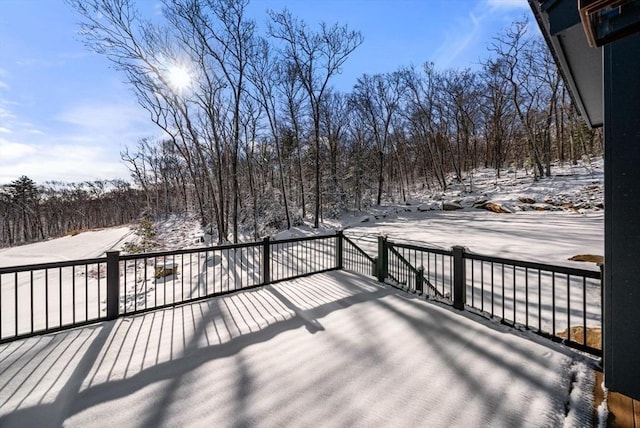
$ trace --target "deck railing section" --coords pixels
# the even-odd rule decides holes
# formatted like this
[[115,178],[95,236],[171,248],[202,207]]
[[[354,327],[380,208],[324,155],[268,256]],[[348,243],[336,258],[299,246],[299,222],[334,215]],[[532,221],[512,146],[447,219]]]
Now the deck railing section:
[[466,305],[490,316],[499,318],[507,324],[523,326],[540,334],[555,339],[564,341],[575,347],[601,356],[601,347],[592,346],[588,337],[590,330],[600,330],[602,321],[602,294],[601,271],[596,271],[507,259],[464,252],[463,256],[466,264]]
[[110,251],[105,258],[0,268],[0,343],[23,337],[69,328],[120,316],[189,302],[331,270],[344,269],[375,277],[379,280],[448,303],[461,310],[470,310],[486,317],[497,318],[508,325],[526,328],[542,335],[596,355],[601,355],[601,345],[588,337],[590,332],[601,328],[602,310],[601,272],[473,254],[461,247],[446,250],[407,243],[393,242],[379,236],[376,258],[369,255],[349,237],[339,232],[334,235],[263,241],[195,249],[126,255]]
[[205,248],[119,256],[119,270],[118,274],[120,286],[119,306],[117,315],[135,313],[188,302],[264,285],[264,247],[267,243],[253,243],[227,245]]
[[274,241],[270,241],[270,282],[287,280],[340,268],[340,261],[338,256],[339,248],[342,244],[342,235],[340,231],[337,235],[321,236],[314,236]]
[[333,235],[307,237],[283,240],[271,240],[267,238],[259,242],[225,245],[205,248],[123,255],[118,252],[108,252],[105,258],[0,268],[0,343],[31,336],[79,326],[103,320],[114,319],[122,315],[138,313],[262,286],[271,283],[338,269],[342,266],[343,234],[339,232]]
[[107,293],[106,258],[81,260],[10,267],[0,267],[0,341],[32,335],[41,332],[51,332],[102,320],[107,316],[105,299]]
[[410,244],[387,242],[386,243],[388,253],[387,260],[387,276],[393,281],[404,286],[413,291],[426,294],[431,297],[450,298],[452,291],[453,263],[452,252],[434,248],[422,247]]
[[362,249],[350,238],[345,235],[343,240],[342,263],[342,267],[343,269],[370,276],[376,276],[376,268],[377,260],[369,255]]
[[[389,241],[384,237],[379,237],[376,276],[379,281],[386,281],[405,290],[424,294],[446,302],[461,310],[467,309],[489,318],[495,318],[508,325],[527,329],[556,341],[561,341],[573,347],[598,356],[602,356],[600,335],[602,319],[602,273],[598,271],[538,263],[474,254],[459,246],[446,250]],[[598,339],[589,338],[593,332]]]

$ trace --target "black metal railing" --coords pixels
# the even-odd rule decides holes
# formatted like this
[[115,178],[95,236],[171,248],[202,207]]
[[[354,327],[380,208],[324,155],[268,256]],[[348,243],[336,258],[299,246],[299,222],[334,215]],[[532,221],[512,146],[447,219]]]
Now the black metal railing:
[[342,268],[351,271],[365,275],[376,276],[376,259],[370,256],[347,236],[343,236]]
[[0,268],[0,343],[25,337],[74,327],[129,314],[138,313],[253,288],[276,282],[342,268],[343,234],[339,232],[334,235],[278,240],[265,239],[260,242],[226,245],[205,248],[126,255],[110,251],[105,258]]
[[107,314],[105,299],[107,294],[106,259],[96,258],[83,260],[8,267],[0,267],[0,341],[32,335],[41,332],[51,332],[102,320],[106,318]]
[[269,246],[269,241],[264,242],[236,244],[205,248],[118,256],[120,290],[118,314],[129,314],[183,303],[259,286],[267,283],[264,276],[265,248]]
[[379,236],[377,256],[373,258],[350,238],[339,232],[334,235],[275,240],[184,250],[128,255],[110,251],[105,258],[0,268],[0,343],[7,341],[141,312],[203,299],[326,271],[344,269],[375,277],[380,281],[448,303],[461,310],[466,309],[487,317],[498,318],[505,324],[532,330],[542,335],[596,355],[601,355],[601,343],[590,343],[587,336],[590,330],[602,328],[601,272],[473,254],[459,246],[448,250],[391,241]]
[[422,247],[411,244],[387,242],[386,245],[388,254],[387,259],[387,274],[389,278],[412,291],[425,293],[431,297],[448,298],[452,292],[452,280],[453,273],[452,252],[434,248]]
[[446,301],[461,310],[467,309],[486,317],[497,318],[507,325],[531,330],[541,335],[601,357],[601,342],[595,343],[588,338],[591,331],[595,331],[599,341],[602,322],[602,272],[488,256],[471,253],[458,246],[445,250],[389,241],[384,237],[379,237],[376,275],[379,281],[386,281],[405,290],[420,293]]
[[341,262],[340,249],[342,245],[342,232],[335,235],[323,236],[314,236],[274,241],[270,241],[270,282],[287,280],[340,268]]
[[572,346],[600,355],[602,350],[589,344],[588,337],[589,329],[601,329],[602,317],[602,294],[601,272],[539,263],[527,262],[463,252],[465,263],[466,305],[490,316],[499,318],[508,324],[522,326],[545,336],[564,341]]

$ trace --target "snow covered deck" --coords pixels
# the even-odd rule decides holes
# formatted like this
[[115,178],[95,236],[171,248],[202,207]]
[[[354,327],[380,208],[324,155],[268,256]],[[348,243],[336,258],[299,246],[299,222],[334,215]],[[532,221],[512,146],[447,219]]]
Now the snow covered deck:
[[41,426],[116,426],[139,427],[172,426],[251,426],[272,427],[295,426],[407,426],[591,426],[593,376],[589,366],[558,346],[529,339],[506,327],[478,322],[477,318],[442,307],[355,274],[335,271],[221,297],[58,333],[16,341],[0,346],[0,427]]

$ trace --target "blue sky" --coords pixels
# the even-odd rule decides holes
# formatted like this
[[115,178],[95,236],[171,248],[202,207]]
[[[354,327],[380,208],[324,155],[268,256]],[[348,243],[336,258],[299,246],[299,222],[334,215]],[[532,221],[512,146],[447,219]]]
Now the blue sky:
[[[105,58],[88,51],[77,34],[80,17],[64,0],[0,0],[0,184],[5,184],[25,174],[39,183],[52,180],[66,182],[118,178],[130,179],[128,171],[120,159],[120,153],[126,146],[133,147],[140,138],[160,135],[123,80]],[[348,91],[360,75],[395,71],[401,66],[433,61],[438,68],[478,67],[479,62],[488,55],[487,47],[493,37],[514,20],[531,16],[526,0],[252,0],[249,12],[260,28],[265,29],[267,9],[281,10],[285,7],[312,26],[321,21],[332,23],[337,21],[363,33],[364,43],[351,56],[333,83],[338,89]],[[140,9],[151,16],[159,11],[159,0],[140,0]]]

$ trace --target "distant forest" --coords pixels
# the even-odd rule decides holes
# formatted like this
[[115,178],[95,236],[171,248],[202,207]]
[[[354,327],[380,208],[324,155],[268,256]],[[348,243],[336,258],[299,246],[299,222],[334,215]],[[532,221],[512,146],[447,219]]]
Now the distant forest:
[[552,175],[551,161],[576,162],[584,156],[603,153],[601,133],[590,130],[580,118],[543,39],[524,21],[516,22],[495,36],[479,69],[438,69],[431,63],[382,74],[362,74],[350,92],[338,92],[331,83],[351,54],[364,40],[360,33],[338,24],[309,25],[286,11],[270,12],[268,30],[261,32],[245,13],[248,0],[165,0],[161,22],[150,22],[139,14],[132,0],[68,0],[83,17],[81,31],[89,48],[108,57],[128,82],[152,120],[163,132],[165,138],[140,140],[120,154],[132,173],[133,184],[118,180],[73,184],[47,183],[38,186],[26,176],[0,187],[0,245],[9,245],[62,235],[71,231],[127,223],[145,214],[157,218],[172,213],[193,212],[216,233],[219,242],[237,242],[240,237],[257,238],[267,232],[300,224],[307,218],[316,228],[324,217],[336,217],[346,210],[362,210],[385,201],[404,202],[417,195],[446,190],[451,180],[461,180],[477,168],[493,168],[498,176],[509,168],[527,168],[536,180]]

